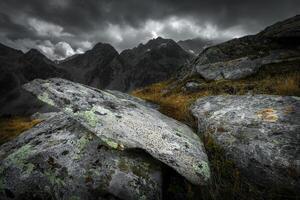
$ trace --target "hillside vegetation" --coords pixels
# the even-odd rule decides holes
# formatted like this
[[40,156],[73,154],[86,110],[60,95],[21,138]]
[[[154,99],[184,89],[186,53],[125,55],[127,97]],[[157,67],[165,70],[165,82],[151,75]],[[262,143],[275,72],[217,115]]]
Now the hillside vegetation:
[[[200,97],[215,95],[241,95],[250,93],[251,94],[266,94],[290,96],[300,96],[300,73],[299,69],[300,61],[292,61],[294,62],[279,63],[265,66],[256,74],[250,77],[244,79],[238,80],[205,81],[200,75],[191,76],[179,81],[172,79],[168,81],[157,83],[144,88],[133,91],[132,95],[159,105],[160,106],[159,110],[163,113],[173,118],[191,125],[191,117],[189,111],[189,107],[194,101]],[[185,85],[190,82],[199,83],[199,87],[192,91],[185,91]]]

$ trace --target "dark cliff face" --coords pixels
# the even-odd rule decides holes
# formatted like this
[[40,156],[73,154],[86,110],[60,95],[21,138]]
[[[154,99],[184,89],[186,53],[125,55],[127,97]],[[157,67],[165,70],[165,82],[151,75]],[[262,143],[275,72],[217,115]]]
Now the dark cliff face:
[[50,60],[42,54],[37,50],[31,50],[24,54],[23,52],[7,47],[3,45],[0,45],[0,91],[1,95],[0,100],[1,107],[0,110],[0,114],[23,114],[30,110],[31,110],[31,106],[41,108],[42,104],[40,103],[28,93],[24,91],[21,87],[21,85],[30,81],[37,78],[40,78],[44,79],[53,77],[70,78],[66,71],[60,69]]
[[45,56],[38,51],[39,50],[32,49],[22,56],[18,61],[20,66],[18,70],[24,77],[26,82],[37,78],[46,79],[44,78],[57,77],[70,78],[66,71],[63,70],[58,68],[55,63],[50,60]]
[[110,44],[99,43],[94,46],[94,48],[84,53],[85,54],[78,55],[74,58],[61,63],[59,67],[69,72],[72,78],[77,82],[100,88],[106,88],[112,78],[114,72],[117,66],[111,64],[119,55],[118,53]]
[[168,39],[164,39],[159,37],[160,38],[150,40],[147,44],[141,44],[137,47],[130,50],[126,50],[122,52],[120,56],[123,59],[126,66],[131,69],[131,73],[128,79],[130,83],[128,90],[131,90],[136,88],[143,87],[150,84],[168,79],[177,73],[180,68],[184,65],[188,63],[192,56],[182,49],[177,43],[172,40]]

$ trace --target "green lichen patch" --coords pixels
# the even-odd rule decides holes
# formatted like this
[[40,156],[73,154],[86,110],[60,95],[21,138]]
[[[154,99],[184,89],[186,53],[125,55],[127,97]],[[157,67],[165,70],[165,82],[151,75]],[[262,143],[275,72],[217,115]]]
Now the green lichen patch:
[[131,172],[138,177],[141,177],[145,179],[149,180],[149,171],[151,171],[150,167],[151,167],[149,163],[144,162],[140,162],[139,165],[136,165],[131,163],[127,160],[123,158],[121,158],[118,163],[118,166],[121,171],[126,172],[126,173]]
[[90,141],[93,140],[93,136],[91,134],[87,134],[83,136],[78,140],[77,139],[76,146],[80,151],[80,152],[84,150]]
[[197,173],[201,175],[204,179],[206,181],[208,181],[209,180],[211,175],[209,166],[207,162],[202,161],[202,163],[201,161],[198,165],[194,165],[193,167],[196,172]]
[[6,160],[9,166],[16,166],[21,169],[24,173],[24,175],[30,175],[34,169],[35,166],[31,163],[26,162],[27,159],[32,152],[32,146],[28,144],[23,146],[13,153],[8,156],[5,160]]
[[62,179],[53,172],[49,171],[47,171],[44,173],[45,175],[48,179],[51,184],[51,185],[60,187],[65,186],[66,186],[65,182],[62,180],[64,179]]
[[89,143],[93,140],[93,135],[91,134],[87,134],[81,137],[75,142],[75,146],[77,150],[77,152],[74,158],[75,160],[79,160],[80,159],[83,152],[86,148]]
[[49,98],[49,97],[48,93],[45,92],[37,96],[38,99],[52,106],[55,106],[55,104],[53,100]]
[[98,119],[97,115],[94,112],[92,108],[90,111],[80,111],[74,115],[77,116],[82,117],[88,124],[89,125],[92,127],[96,127],[96,124],[97,126],[99,120]]
[[80,200],[81,198],[76,196],[72,196],[68,199],[71,200]]
[[105,138],[101,138],[101,139],[105,144],[107,147],[118,150],[124,150],[124,148],[125,148],[123,144],[120,144],[115,141],[111,139]]

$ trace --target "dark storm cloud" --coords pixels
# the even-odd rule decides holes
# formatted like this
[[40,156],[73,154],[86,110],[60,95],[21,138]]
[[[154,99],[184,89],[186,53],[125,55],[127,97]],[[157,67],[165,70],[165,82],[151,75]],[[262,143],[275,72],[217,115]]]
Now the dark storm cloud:
[[53,0],[49,1],[33,0],[1,0],[0,5],[0,42],[24,50],[34,47],[41,50],[52,59],[61,59],[72,54],[82,52],[90,48],[95,42],[108,42],[112,44],[119,50],[132,47],[151,38],[158,36],[168,37],[177,40],[198,37],[223,40],[257,32],[268,25],[300,13],[300,0],[243,0],[184,0],[92,0]]

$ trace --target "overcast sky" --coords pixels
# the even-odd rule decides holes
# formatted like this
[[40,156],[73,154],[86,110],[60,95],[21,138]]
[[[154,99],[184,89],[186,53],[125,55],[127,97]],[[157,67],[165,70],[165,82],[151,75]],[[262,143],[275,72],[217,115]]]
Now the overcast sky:
[[215,40],[226,40],[237,37],[258,32],[266,26],[278,21],[300,14],[300,0],[0,0],[0,42],[4,44],[21,50],[25,52],[32,47],[40,50],[51,59],[62,59],[77,53],[81,53],[89,49],[97,42],[104,42],[112,44],[119,51],[133,47],[150,39],[159,36],[176,40],[176,41],[198,37]]

